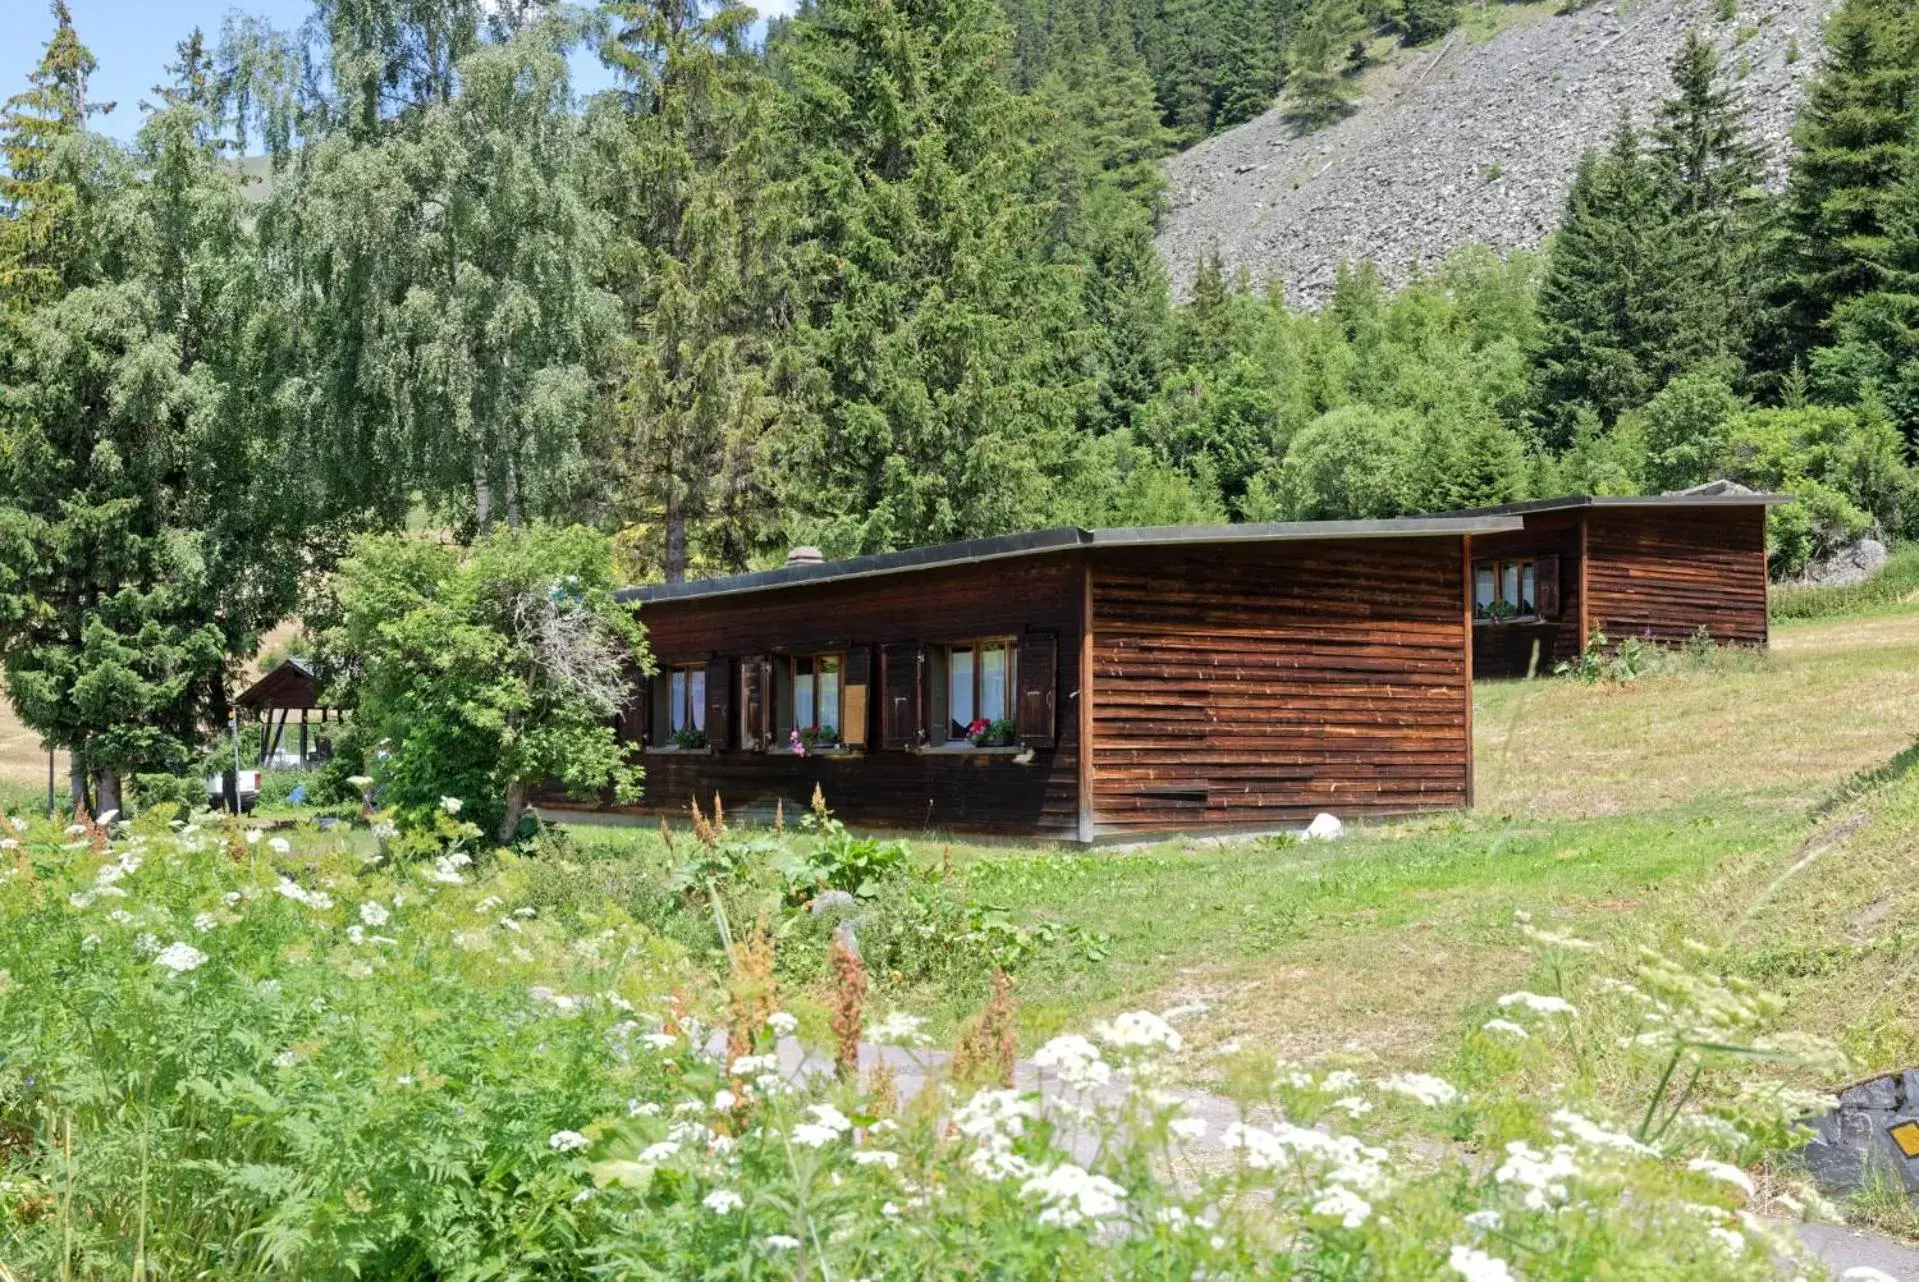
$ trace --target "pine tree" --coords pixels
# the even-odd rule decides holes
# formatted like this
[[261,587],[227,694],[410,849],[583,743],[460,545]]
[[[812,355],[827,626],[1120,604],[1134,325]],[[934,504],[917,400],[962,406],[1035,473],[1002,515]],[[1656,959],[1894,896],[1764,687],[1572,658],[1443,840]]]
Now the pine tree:
[[85,86],[98,64],[77,36],[66,0],[52,0],[55,31],[29,80],[31,87],[7,100],[0,112],[3,163],[0,167],[0,311],[22,311],[70,286],[84,254],[85,224],[91,213],[85,204],[86,184],[79,171],[87,163],[82,154],[88,117],[114,106],[89,102]]
[[1608,427],[1623,412],[1642,403],[1698,354],[1679,348],[1686,310],[1686,271],[1677,219],[1660,173],[1644,154],[1636,131],[1623,119],[1605,153],[1588,153],[1581,161],[1539,295],[1539,332],[1533,352],[1536,419],[1547,443],[1560,448],[1569,442],[1574,414],[1584,404]]
[[752,461],[755,442],[774,411],[767,370],[781,281],[783,207],[768,170],[770,84],[746,39],[753,12],[733,0],[629,0],[610,9],[620,26],[604,55],[626,84],[605,102],[601,202],[611,221],[611,276],[627,320],[618,410],[627,474],[621,497],[660,538],[648,540],[644,562],[661,566],[669,583],[685,577],[692,543],[723,567],[742,568],[767,537]]
[[1900,0],[1847,0],[1826,24],[1827,54],[1801,107],[1794,132],[1796,146],[1783,203],[1778,261],[1781,340],[1762,354],[1769,367],[1781,372],[1819,343],[1835,310],[1847,300],[1874,291],[1882,282],[1886,208],[1913,149],[1914,114],[1919,111],[1919,18]]
[[1355,43],[1363,41],[1368,26],[1355,0],[1320,0],[1304,16],[1285,52],[1285,93],[1289,116],[1304,128],[1317,128],[1340,118],[1351,110],[1359,86],[1350,72],[1348,56]]

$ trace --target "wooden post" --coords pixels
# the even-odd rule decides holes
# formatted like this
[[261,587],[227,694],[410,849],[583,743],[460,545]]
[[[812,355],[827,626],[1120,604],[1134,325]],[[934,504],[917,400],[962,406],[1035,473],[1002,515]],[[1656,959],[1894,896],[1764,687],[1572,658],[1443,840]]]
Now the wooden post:
[[1579,607],[1578,612],[1579,634],[1577,642],[1577,654],[1583,657],[1591,634],[1588,584],[1589,580],[1588,532],[1589,512],[1581,510],[1579,521],[1579,564],[1578,579]]
[[1094,840],[1096,828],[1094,800],[1094,728],[1093,705],[1094,607],[1091,554],[1082,552],[1081,603],[1081,624],[1078,703],[1078,840],[1088,845]]
[[308,757],[308,709],[302,707],[301,712],[299,735],[300,764],[304,768]]
[[1474,582],[1470,533],[1462,536],[1462,581],[1464,640],[1463,645],[1464,667],[1462,686],[1464,693],[1465,807],[1471,809],[1474,804],[1474,728],[1473,705],[1474,595]]

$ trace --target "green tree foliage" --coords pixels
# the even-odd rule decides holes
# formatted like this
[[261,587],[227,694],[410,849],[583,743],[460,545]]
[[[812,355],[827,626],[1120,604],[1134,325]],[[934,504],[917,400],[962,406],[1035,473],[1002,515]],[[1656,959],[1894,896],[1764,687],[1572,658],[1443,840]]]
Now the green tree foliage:
[[1824,340],[1832,315],[1846,301],[1872,292],[1884,284],[1888,207],[1909,165],[1919,101],[1919,17],[1899,0],[1845,0],[1826,26],[1827,55],[1816,74],[1794,127],[1795,153],[1783,202],[1778,256],[1780,335],[1766,353],[1774,371],[1783,370]]
[[[86,157],[50,200],[94,212],[58,241],[65,253],[39,261],[65,289],[13,314],[0,345],[0,440],[0,646],[14,709],[48,744],[71,751],[75,803],[118,809],[126,775],[183,770],[196,755],[201,725],[224,717],[226,674],[292,606],[309,530],[308,495],[291,441],[257,433],[250,372],[259,347],[260,263],[235,182],[217,161],[196,48],[190,41],[161,108],[144,126],[129,163],[84,135],[63,141]],[[63,23],[48,55],[89,61]],[[83,78],[68,85],[74,100],[55,114],[83,120]]]
[[608,790],[631,797],[641,778],[616,739],[612,721],[630,695],[627,673],[650,662],[633,607],[618,600],[611,541],[585,528],[536,525],[496,532],[465,549],[399,535],[365,535],[338,571],[333,620],[321,635],[321,661],[367,742],[384,744],[387,753],[366,765],[408,827],[431,830],[446,796],[460,800],[460,812],[505,843],[518,831],[534,788],[556,778],[577,794]]
[[1403,0],[1399,14],[1399,23],[1409,45],[1418,46],[1439,38],[1456,27],[1460,19],[1460,5],[1457,0]]
[[1720,374],[1703,369],[1676,378],[1638,412],[1643,438],[1645,484],[1656,492],[1689,488],[1710,479],[1726,455],[1728,427],[1745,406]]
[[1406,511],[1406,489],[1416,422],[1408,415],[1356,404],[1330,411],[1302,429],[1290,444],[1276,478],[1258,487],[1248,508],[1249,516],[1265,501],[1271,501],[1274,516],[1292,520],[1393,517]]
[[88,222],[99,211],[86,200],[92,188],[85,172],[94,165],[86,132],[87,118],[114,105],[89,102],[85,83],[98,64],[78,38],[65,0],[52,0],[55,31],[30,79],[30,88],[7,99],[0,111],[0,309],[16,313],[78,283],[87,258]]
[[1606,151],[1583,156],[1570,193],[1564,221],[1554,241],[1539,298],[1539,333],[1534,353],[1539,428],[1547,443],[1562,447],[1570,441],[1572,416],[1579,406],[1589,407],[1606,426],[1654,393],[1693,356],[1679,347],[1686,330],[1685,255],[1667,184],[1642,149],[1637,132],[1623,119]]
[[1712,44],[1691,30],[1670,66],[1675,94],[1658,108],[1651,139],[1650,158],[1669,188],[1685,275],[1677,290],[1683,310],[1681,348],[1688,353],[1741,358],[1761,312],[1760,301],[1764,279],[1761,269],[1768,209],[1761,185],[1764,175],[1763,156],[1745,121],[1745,104]]
[[598,288],[603,235],[580,186],[581,126],[571,110],[561,27],[543,21],[484,40],[478,6],[454,0],[397,6],[324,1],[311,24],[323,40],[311,59],[329,70],[326,80],[303,95],[309,135],[278,161],[283,170],[262,220],[265,238],[291,264],[284,287],[298,296],[295,363],[312,372],[287,391],[301,396],[318,464],[338,505],[362,519],[396,524],[418,498],[462,515],[484,532],[501,506],[508,523],[568,506],[595,477],[582,445],[590,423],[592,377],[616,320],[612,300]]
[[1355,0],[1318,0],[1302,16],[1285,53],[1285,92],[1288,114],[1297,124],[1308,129],[1320,127],[1348,113],[1359,90],[1350,65],[1350,51],[1368,34],[1368,24]]
[[1721,474],[1755,489],[1792,493],[1797,501],[1770,513],[1771,556],[1775,572],[1786,574],[1868,532],[1913,534],[1914,477],[1904,461],[1899,435],[1885,415],[1870,405],[1861,409],[1816,406],[1797,409],[1760,409],[1737,415],[1727,426]]
[[1045,521],[1052,479],[1070,462],[1073,432],[1090,401],[1072,270],[1045,260],[1046,210],[1030,195],[1033,158],[1018,136],[1018,105],[993,72],[1007,35],[996,11],[982,0],[825,0],[797,22],[781,58],[793,86],[782,102],[780,148],[794,165],[794,228],[805,309],[794,338],[809,365],[797,394],[796,424],[776,452],[774,485],[789,529],[837,554],[1027,527]]
[[685,578],[692,543],[720,566],[741,566],[764,540],[766,498],[756,481],[753,452],[777,408],[769,386],[776,311],[783,299],[781,223],[786,213],[769,169],[771,82],[747,38],[754,11],[732,0],[625,0],[608,8],[618,27],[602,53],[624,84],[594,106],[603,161],[599,199],[612,224],[607,257],[624,318],[618,421],[626,473],[620,498],[646,531],[641,564],[660,567],[669,583]]
[[1873,290],[1839,303],[1832,317],[1833,344],[1811,354],[1813,374],[1824,396],[1843,403],[1871,401],[1884,405],[1912,448],[1919,440],[1919,149],[1907,153],[1905,178],[1891,196],[1884,214],[1885,236],[1870,260],[1879,284]]

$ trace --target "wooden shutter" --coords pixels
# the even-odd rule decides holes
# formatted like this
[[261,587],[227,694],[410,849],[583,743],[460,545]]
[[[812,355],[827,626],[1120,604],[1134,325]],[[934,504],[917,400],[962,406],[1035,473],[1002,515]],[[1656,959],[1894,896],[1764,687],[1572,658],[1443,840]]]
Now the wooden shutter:
[[724,751],[730,746],[732,673],[731,660],[724,658],[709,660],[706,667],[705,684],[705,731],[709,745],[716,751]]
[[648,731],[643,742],[652,747],[660,747],[672,743],[671,714],[668,695],[670,688],[667,675],[663,672],[654,674],[648,681],[649,702]]
[[769,682],[770,670],[768,658],[762,656],[752,656],[740,660],[741,698],[741,748],[748,751],[763,751],[768,747],[767,728],[770,700]]
[[872,657],[870,647],[853,646],[846,653],[842,687],[843,713],[840,731],[843,743],[850,747],[862,747],[867,744],[870,716],[870,696]]
[[638,747],[644,744],[650,724],[650,680],[642,670],[634,666],[626,671],[627,700],[616,715],[616,740],[624,746]]
[[1535,559],[1535,607],[1537,615],[1542,619],[1555,620],[1560,617],[1561,609],[1560,574],[1560,557],[1556,554],[1540,556]]
[[1052,747],[1056,738],[1057,638],[1053,633],[1029,632],[1020,639],[1016,659],[1018,694],[1016,724],[1020,744],[1030,747]]
[[921,686],[922,652],[917,644],[886,645],[881,652],[881,682],[883,702],[881,712],[881,748],[891,750],[907,750],[919,747],[921,740]]

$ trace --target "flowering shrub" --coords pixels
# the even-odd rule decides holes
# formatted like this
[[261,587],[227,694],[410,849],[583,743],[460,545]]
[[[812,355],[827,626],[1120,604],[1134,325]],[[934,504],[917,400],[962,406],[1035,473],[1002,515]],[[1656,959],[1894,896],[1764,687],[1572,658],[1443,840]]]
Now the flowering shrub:
[[[1032,1057],[1046,1089],[957,1086],[927,1049],[893,1049],[885,1070],[803,1058],[777,994],[767,936],[736,946],[729,989],[612,907],[550,915],[528,903],[529,868],[520,858],[394,866],[311,831],[281,848],[240,828],[149,827],[110,835],[33,828],[0,850],[0,1251],[24,1275],[479,1277],[484,1275],[726,1277],[1283,1277],[1412,1279],[1773,1278],[1779,1242],[1745,1211],[1754,1189],[1743,1167],[1770,1141],[1736,1109],[1702,1116],[1675,1094],[1654,1097],[1655,1130],[1553,1096],[1503,1090],[1498,1077],[1582,1030],[1589,999],[1505,1002],[1498,1018],[1519,1031],[1469,1037],[1470,1078],[1303,1070],[1267,1061],[1235,1107],[1171,1090],[1184,1040],[1170,1017],[1134,1010],[1049,1040]],[[1725,984],[1649,960],[1633,987],[1686,1026],[1648,1054],[1713,1055],[1702,1039],[1742,1028],[1749,1046],[1764,1003]],[[920,1021],[898,1011],[863,1023],[866,1051],[923,1043]],[[1408,1130],[1466,1140],[1459,1146],[1391,1138]]]

